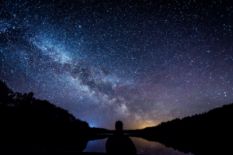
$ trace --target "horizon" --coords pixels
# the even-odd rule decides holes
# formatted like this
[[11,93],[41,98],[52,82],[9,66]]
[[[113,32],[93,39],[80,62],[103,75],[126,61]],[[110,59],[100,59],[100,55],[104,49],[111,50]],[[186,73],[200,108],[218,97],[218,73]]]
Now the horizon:
[[202,113],[223,105],[233,103],[233,6],[232,2],[218,1],[204,2],[200,0],[180,1],[154,1],[150,0],[140,1],[103,1],[89,0],[83,1],[63,0],[51,1],[41,0],[37,1],[17,0],[0,0],[0,79],[6,82],[10,89],[21,93],[33,92],[36,98],[46,100],[66,110],[77,118],[85,121],[92,127],[101,127],[109,129],[113,129],[116,120],[122,120],[126,129],[136,129],[154,126],[170,120]]
[[[152,127],[156,127],[162,124],[163,123],[168,123],[170,122],[178,119],[181,120],[188,117],[194,117],[198,115],[202,115],[210,112],[211,111],[221,108],[223,108],[229,105],[233,105],[233,103],[228,103],[224,104],[220,106],[214,107],[214,108],[207,111],[201,112],[203,113],[198,113],[191,115],[186,116],[179,118],[174,118],[170,120],[167,120],[163,122],[159,122],[156,124],[148,125],[144,125],[147,124],[151,124],[147,122],[143,122],[145,123],[143,124],[139,124],[137,128],[124,128],[123,126],[123,130],[125,131],[132,130],[138,130]],[[115,121],[113,126],[112,128],[106,127],[108,128],[103,128],[99,126],[95,126],[92,124],[86,121],[79,118],[76,118],[76,119],[87,122],[90,128],[96,128],[111,130],[111,131],[115,130]],[[64,108],[58,106],[54,103],[51,103],[50,101],[46,100],[44,101],[46,101],[50,104],[55,105],[55,106],[64,110],[73,116],[70,112],[65,109],[62,109]],[[18,93],[22,95],[22,96],[31,93],[34,95],[34,93],[32,92],[23,92],[25,93],[19,92],[13,92],[13,94],[17,94]],[[37,100],[43,101],[45,100],[39,99],[41,98],[37,98],[33,96],[32,97]],[[6,85],[8,89],[13,90],[7,85]],[[0,81],[1,82],[2,82],[6,84],[6,82],[4,81]],[[115,120],[118,121],[122,121],[120,120]],[[124,122],[123,123],[124,125]]]

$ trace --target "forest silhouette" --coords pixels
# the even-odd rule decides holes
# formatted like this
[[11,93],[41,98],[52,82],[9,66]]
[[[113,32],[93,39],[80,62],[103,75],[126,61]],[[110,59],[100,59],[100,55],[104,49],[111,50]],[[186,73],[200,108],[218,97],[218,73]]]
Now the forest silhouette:
[[232,122],[233,124],[233,104],[229,104],[222,107],[213,109],[208,112],[202,114],[198,114],[190,117],[186,117],[182,119],[175,119],[171,121],[163,123],[155,127],[149,127],[143,130],[141,134],[143,138],[153,141],[157,141],[164,144],[169,147],[172,147],[178,150],[186,153],[191,152],[196,155],[219,154],[233,154],[232,148],[233,130]]
[[15,93],[7,87],[7,86],[4,82],[0,82],[0,124],[1,128],[0,129],[1,140],[0,152],[11,154],[27,153],[40,154],[49,153],[47,154],[56,153],[67,153],[82,152],[87,144],[87,137],[85,134],[89,127],[87,123],[77,119],[66,111],[48,102],[48,101],[36,99],[33,97],[33,93],[27,93],[23,94],[19,93]]
[[226,105],[222,107],[214,109],[208,112],[181,119],[175,119],[171,121],[159,124],[160,125],[139,130],[123,130],[123,125],[120,134],[116,134],[116,131],[98,128],[90,128],[87,122],[82,121],[76,118],[63,109],[56,106],[45,100],[36,99],[32,92],[23,94],[21,93],[13,92],[4,82],[0,81],[0,135],[1,137],[0,154],[83,154],[102,154],[100,153],[83,153],[84,150],[89,140],[101,139],[116,136],[115,139],[121,139],[117,136],[127,135],[128,136],[141,137],[150,141],[155,141],[183,152],[190,152],[197,155],[216,154],[232,154],[231,144],[233,127],[232,128],[233,104]]

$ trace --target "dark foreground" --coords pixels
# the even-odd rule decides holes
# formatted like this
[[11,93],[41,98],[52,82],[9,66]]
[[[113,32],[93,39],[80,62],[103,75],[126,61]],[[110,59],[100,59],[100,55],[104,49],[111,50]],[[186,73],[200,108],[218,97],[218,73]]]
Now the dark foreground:
[[[64,110],[44,100],[40,100],[33,97],[33,93],[23,94],[14,92],[7,87],[5,83],[0,81],[0,154],[44,154],[72,154],[95,155],[101,155],[106,153],[94,153],[82,152],[86,147],[89,140],[106,138],[113,134],[113,132],[105,129],[90,128],[87,123],[76,118]],[[233,103],[210,111],[206,113],[182,119],[178,119],[163,123],[155,127],[148,128],[141,130],[135,130],[125,131],[123,132],[129,136],[140,137],[152,141],[157,141],[169,147],[172,147],[183,152],[191,152],[196,155],[217,154],[233,154],[232,146],[233,132],[232,121],[233,123]]]

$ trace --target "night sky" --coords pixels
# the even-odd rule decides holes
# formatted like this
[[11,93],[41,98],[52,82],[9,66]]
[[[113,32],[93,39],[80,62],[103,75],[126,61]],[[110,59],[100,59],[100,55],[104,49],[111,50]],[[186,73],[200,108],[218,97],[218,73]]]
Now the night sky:
[[209,1],[199,0],[143,0],[137,1],[115,0],[111,1],[93,0],[0,0],[0,79],[5,81],[14,91],[23,92],[34,92],[36,98],[45,99],[67,110],[78,118],[87,121],[91,126],[113,128],[114,122],[119,119],[124,120],[126,128],[140,128],[155,125],[160,122],[204,112],[213,108],[233,102],[233,4],[230,0],[226,1],[216,0]]

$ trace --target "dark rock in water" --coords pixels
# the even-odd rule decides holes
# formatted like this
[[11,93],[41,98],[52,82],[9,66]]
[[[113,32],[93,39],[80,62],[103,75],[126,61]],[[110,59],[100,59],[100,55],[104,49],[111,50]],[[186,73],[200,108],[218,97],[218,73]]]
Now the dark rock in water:
[[67,153],[82,152],[85,148],[88,140],[86,134],[89,129],[89,127],[87,123],[77,119],[66,111],[48,102],[48,101],[36,99],[33,97],[33,93],[23,94],[19,93],[15,93],[7,87],[5,83],[0,81],[0,145],[0,153],[5,150],[8,154],[15,153],[34,153],[38,154],[40,153],[44,154],[49,153],[60,153],[62,152]]

